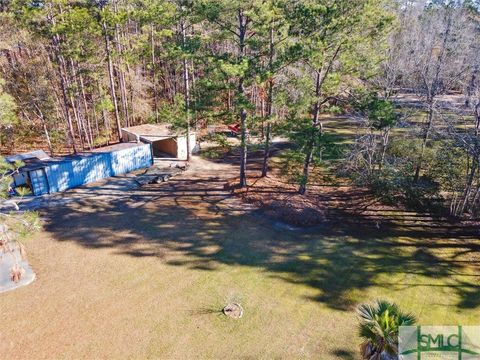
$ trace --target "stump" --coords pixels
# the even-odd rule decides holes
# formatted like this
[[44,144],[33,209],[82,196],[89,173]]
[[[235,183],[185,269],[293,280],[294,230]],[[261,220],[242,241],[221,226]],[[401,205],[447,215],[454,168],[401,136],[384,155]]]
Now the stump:
[[236,319],[240,319],[243,315],[244,311],[241,305],[237,303],[230,303],[223,308],[223,313],[227,316]]

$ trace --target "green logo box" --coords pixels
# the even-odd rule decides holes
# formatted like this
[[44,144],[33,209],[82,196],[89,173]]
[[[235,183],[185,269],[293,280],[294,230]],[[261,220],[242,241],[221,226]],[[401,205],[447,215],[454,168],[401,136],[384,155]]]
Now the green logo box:
[[398,347],[399,359],[406,360],[480,360],[480,326],[401,326],[399,329],[399,342]]

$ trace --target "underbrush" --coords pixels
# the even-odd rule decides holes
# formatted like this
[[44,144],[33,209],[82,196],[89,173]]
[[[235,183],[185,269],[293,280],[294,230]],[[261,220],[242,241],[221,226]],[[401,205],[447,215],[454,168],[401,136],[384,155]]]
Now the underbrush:
[[200,155],[201,156],[206,159],[219,159],[223,158],[226,154],[225,150],[223,148],[219,147],[213,147],[203,150],[199,153]]
[[400,174],[394,170],[388,169],[374,174],[369,180],[368,184],[360,182],[360,185],[368,185],[374,194],[384,202],[392,205],[401,204],[409,208],[421,211],[426,211],[438,213],[442,211],[442,202],[444,201],[439,192],[439,184],[434,181],[430,178],[425,176],[420,178],[416,181],[411,177]]
[[218,133],[214,133],[206,136],[201,140],[213,143],[213,146],[201,151],[200,154],[203,157],[207,159],[220,159],[232,151],[232,145],[228,141],[228,137],[224,134]]

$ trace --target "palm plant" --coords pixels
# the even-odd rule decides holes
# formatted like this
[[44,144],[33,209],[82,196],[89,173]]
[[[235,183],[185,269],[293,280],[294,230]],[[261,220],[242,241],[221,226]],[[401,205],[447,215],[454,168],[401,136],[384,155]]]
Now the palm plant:
[[398,353],[398,334],[400,326],[405,326],[412,325],[416,322],[416,318],[411,314],[402,312],[396,304],[386,301],[378,300],[375,305],[364,304],[358,307],[358,311],[360,319],[359,330],[359,334],[363,341],[361,345],[361,352],[362,358],[366,360],[397,359]]

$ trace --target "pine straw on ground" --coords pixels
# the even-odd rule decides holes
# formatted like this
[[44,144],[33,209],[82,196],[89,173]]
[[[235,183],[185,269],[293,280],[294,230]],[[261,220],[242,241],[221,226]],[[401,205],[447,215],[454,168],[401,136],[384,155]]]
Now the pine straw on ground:
[[389,205],[384,203],[367,189],[355,186],[347,183],[340,185],[309,185],[306,195],[300,195],[296,184],[290,183],[277,173],[272,173],[267,177],[261,178],[259,173],[253,174],[251,173],[245,188],[238,188],[238,179],[228,182],[227,186],[233,194],[241,198],[244,202],[256,205],[263,210],[267,216],[285,223],[296,226],[313,226],[325,224],[354,228],[358,226],[379,229],[406,227],[411,231],[438,233],[448,232],[452,235],[479,235],[480,220],[459,221],[439,217],[405,208],[399,204]]
[[355,187],[348,184],[333,186],[328,185],[320,186],[309,186],[306,194],[301,196],[298,192],[298,186],[288,182],[277,175],[271,175],[263,178],[259,176],[249,178],[247,182],[248,186],[244,188],[235,187],[239,180],[229,181],[228,186],[234,194],[242,198],[245,202],[253,204],[264,209],[266,214],[292,225],[303,226],[312,226],[330,222],[343,221],[345,216],[351,219],[352,216],[361,214],[365,215],[371,212],[392,212],[399,209],[383,204],[377,199],[367,189]]

